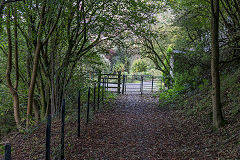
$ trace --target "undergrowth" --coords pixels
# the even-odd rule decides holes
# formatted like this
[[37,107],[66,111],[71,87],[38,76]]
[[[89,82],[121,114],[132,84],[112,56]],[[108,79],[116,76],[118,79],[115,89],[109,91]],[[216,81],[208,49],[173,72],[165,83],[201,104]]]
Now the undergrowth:
[[[164,107],[168,106],[180,109],[189,116],[193,115],[202,114],[201,116],[206,116],[207,118],[211,118],[212,112],[211,88],[210,82],[203,79],[202,83],[197,86],[193,89],[188,88],[186,85],[178,84],[180,83],[175,83],[171,89],[166,90],[162,90],[159,97],[160,104],[159,105],[160,107]],[[221,75],[221,95],[222,105],[224,117],[234,119],[234,117],[240,114],[240,69],[239,69],[232,73],[226,73]]]

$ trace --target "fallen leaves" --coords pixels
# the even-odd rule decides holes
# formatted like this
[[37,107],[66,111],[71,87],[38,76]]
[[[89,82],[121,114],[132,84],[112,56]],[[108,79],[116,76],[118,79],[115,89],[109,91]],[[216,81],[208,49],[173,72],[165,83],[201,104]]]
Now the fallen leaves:
[[[223,145],[223,139],[227,136],[221,132],[212,132],[199,121],[193,117],[187,117],[179,111],[167,108],[157,108],[158,104],[158,99],[150,96],[127,95],[122,95],[114,102],[110,104],[114,107],[114,110],[107,110],[96,113],[94,119],[87,125],[81,124],[81,134],[80,138],[76,138],[76,131],[77,124],[73,122],[66,123],[66,159],[72,160],[85,159],[172,159],[212,159],[239,158],[239,151],[240,145],[233,142]],[[31,135],[19,135],[10,143],[14,146],[13,159],[44,159],[45,125],[44,125]],[[60,122],[54,122],[52,126],[52,157],[57,157],[60,143]]]

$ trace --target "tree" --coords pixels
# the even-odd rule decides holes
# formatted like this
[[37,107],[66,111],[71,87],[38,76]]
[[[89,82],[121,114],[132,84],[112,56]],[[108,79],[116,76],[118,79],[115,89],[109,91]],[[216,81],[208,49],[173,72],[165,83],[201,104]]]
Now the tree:
[[7,64],[6,77],[7,85],[13,97],[13,101],[14,115],[15,120],[18,130],[20,127],[20,123],[19,104],[18,86],[19,80],[19,75],[18,56],[18,49],[17,24],[17,15],[16,6],[14,9],[14,37],[15,39],[14,43],[15,61],[15,85],[13,86],[11,77],[12,67],[13,67],[12,62],[12,47],[13,49],[12,41],[11,28],[10,19],[11,13],[10,15],[11,9],[10,5],[8,5],[7,14],[7,21],[6,19],[7,24],[7,28],[8,44],[8,59]]
[[213,126],[217,128],[218,128],[223,124],[222,107],[220,93],[220,84],[219,65],[219,39],[218,41],[219,35],[219,0],[211,0],[211,10],[212,12],[211,25],[212,47],[211,67],[212,83],[212,94],[213,114]]
[[134,61],[132,65],[132,71],[133,73],[146,72],[147,70],[148,65],[145,59],[138,59]]
[[[1,81],[5,70],[7,70],[6,77],[8,89],[14,98],[13,102],[15,110],[20,112],[16,118],[17,124],[21,123],[21,120],[26,120],[27,129],[35,119],[36,123],[40,118],[44,118],[48,114],[59,114],[62,99],[67,89],[71,90],[72,77],[82,76],[84,68],[78,73],[80,65],[87,68],[86,57],[90,56],[91,62],[100,63],[97,57],[101,57],[98,51],[99,46],[107,48],[104,42],[112,42],[127,39],[127,33],[146,24],[150,24],[156,10],[155,3],[149,3],[149,1],[138,1],[140,2],[125,0],[101,0],[97,1],[77,0],[72,0],[66,1],[62,0],[42,1],[30,0],[26,1],[22,0],[0,0],[0,56],[0,60],[5,65],[1,65]],[[10,5],[10,15],[8,16],[7,6]],[[16,17],[14,15],[13,8],[16,8]],[[19,103],[17,106],[17,94],[19,97]],[[100,65],[97,66],[96,70],[100,70]],[[9,43],[6,42],[9,38]],[[3,91],[6,92],[6,87]]]

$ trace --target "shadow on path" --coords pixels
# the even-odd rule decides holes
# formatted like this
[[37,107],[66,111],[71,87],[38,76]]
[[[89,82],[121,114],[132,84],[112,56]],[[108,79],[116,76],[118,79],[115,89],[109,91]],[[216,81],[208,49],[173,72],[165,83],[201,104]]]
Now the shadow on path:
[[[158,108],[158,98],[151,97],[150,95],[120,95],[115,101],[109,104],[103,109],[95,114],[95,116],[86,127],[84,118],[81,122],[81,134],[80,138],[76,138],[76,119],[74,115],[69,116],[66,124],[65,141],[65,154],[67,160],[94,159],[109,159],[113,160],[122,159],[152,159],[229,159],[240,159],[240,141],[232,139],[234,138],[231,124],[228,125],[217,132],[213,132],[210,126],[211,122],[204,123],[198,116],[187,116],[178,109],[172,109],[168,107],[162,108]],[[45,123],[43,123],[29,133],[19,133],[16,135],[9,135],[7,139],[12,146],[13,150],[12,155],[14,160],[44,159],[45,151]],[[58,159],[60,152],[60,141],[61,121],[56,119],[52,124],[51,145],[51,159]],[[2,153],[0,147],[0,159],[2,159]],[[238,128],[234,135],[238,135]],[[109,107],[112,109],[105,109]]]
[[154,98],[150,96],[128,95],[122,95],[112,104],[114,108],[113,110],[97,114],[95,119],[89,125],[85,134],[81,136],[81,138],[77,140],[68,159],[74,159],[73,154],[78,159],[98,159],[96,158],[105,159],[185,159],[194,158],[207,159],[219,156],[217,152],[208,150],[209,143],[202,134],[199,134],[200,126],[196,125],[190,121],[184,120],[184,118],[176,115],[175,111],[164,108],[157,108],[158,104],[158,98]]

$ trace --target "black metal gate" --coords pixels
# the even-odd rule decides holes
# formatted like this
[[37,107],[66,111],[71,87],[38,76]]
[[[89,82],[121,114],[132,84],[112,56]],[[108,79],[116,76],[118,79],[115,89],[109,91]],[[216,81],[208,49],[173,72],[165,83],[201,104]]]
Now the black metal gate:
[[121,93],[122,80],[122,76],[120,72],[118,73],[102,74],[101,75],[101,80],[102,78],[101,83],[103,87],[104,85],[105,90],[108,91],[119,93]]
[[128,94],[152,94],[157,92],[161,89],[159,88],[164,88],[163,81],[162,83],[162,78],[161,76],[143,75],[123,75],[123,93]]
[[105,88],[105,90],[118,93],[127,94],[152,94],[158,92],[159,90],[164,88],[164,85],[162,81],[162,77],[161,76],[143,75],[134,75],[126,74],[122,75],[120,72],[116,74],[115,73],[109,74],[103,74],[101,75],[102,81],[102,86],[106,87]]

